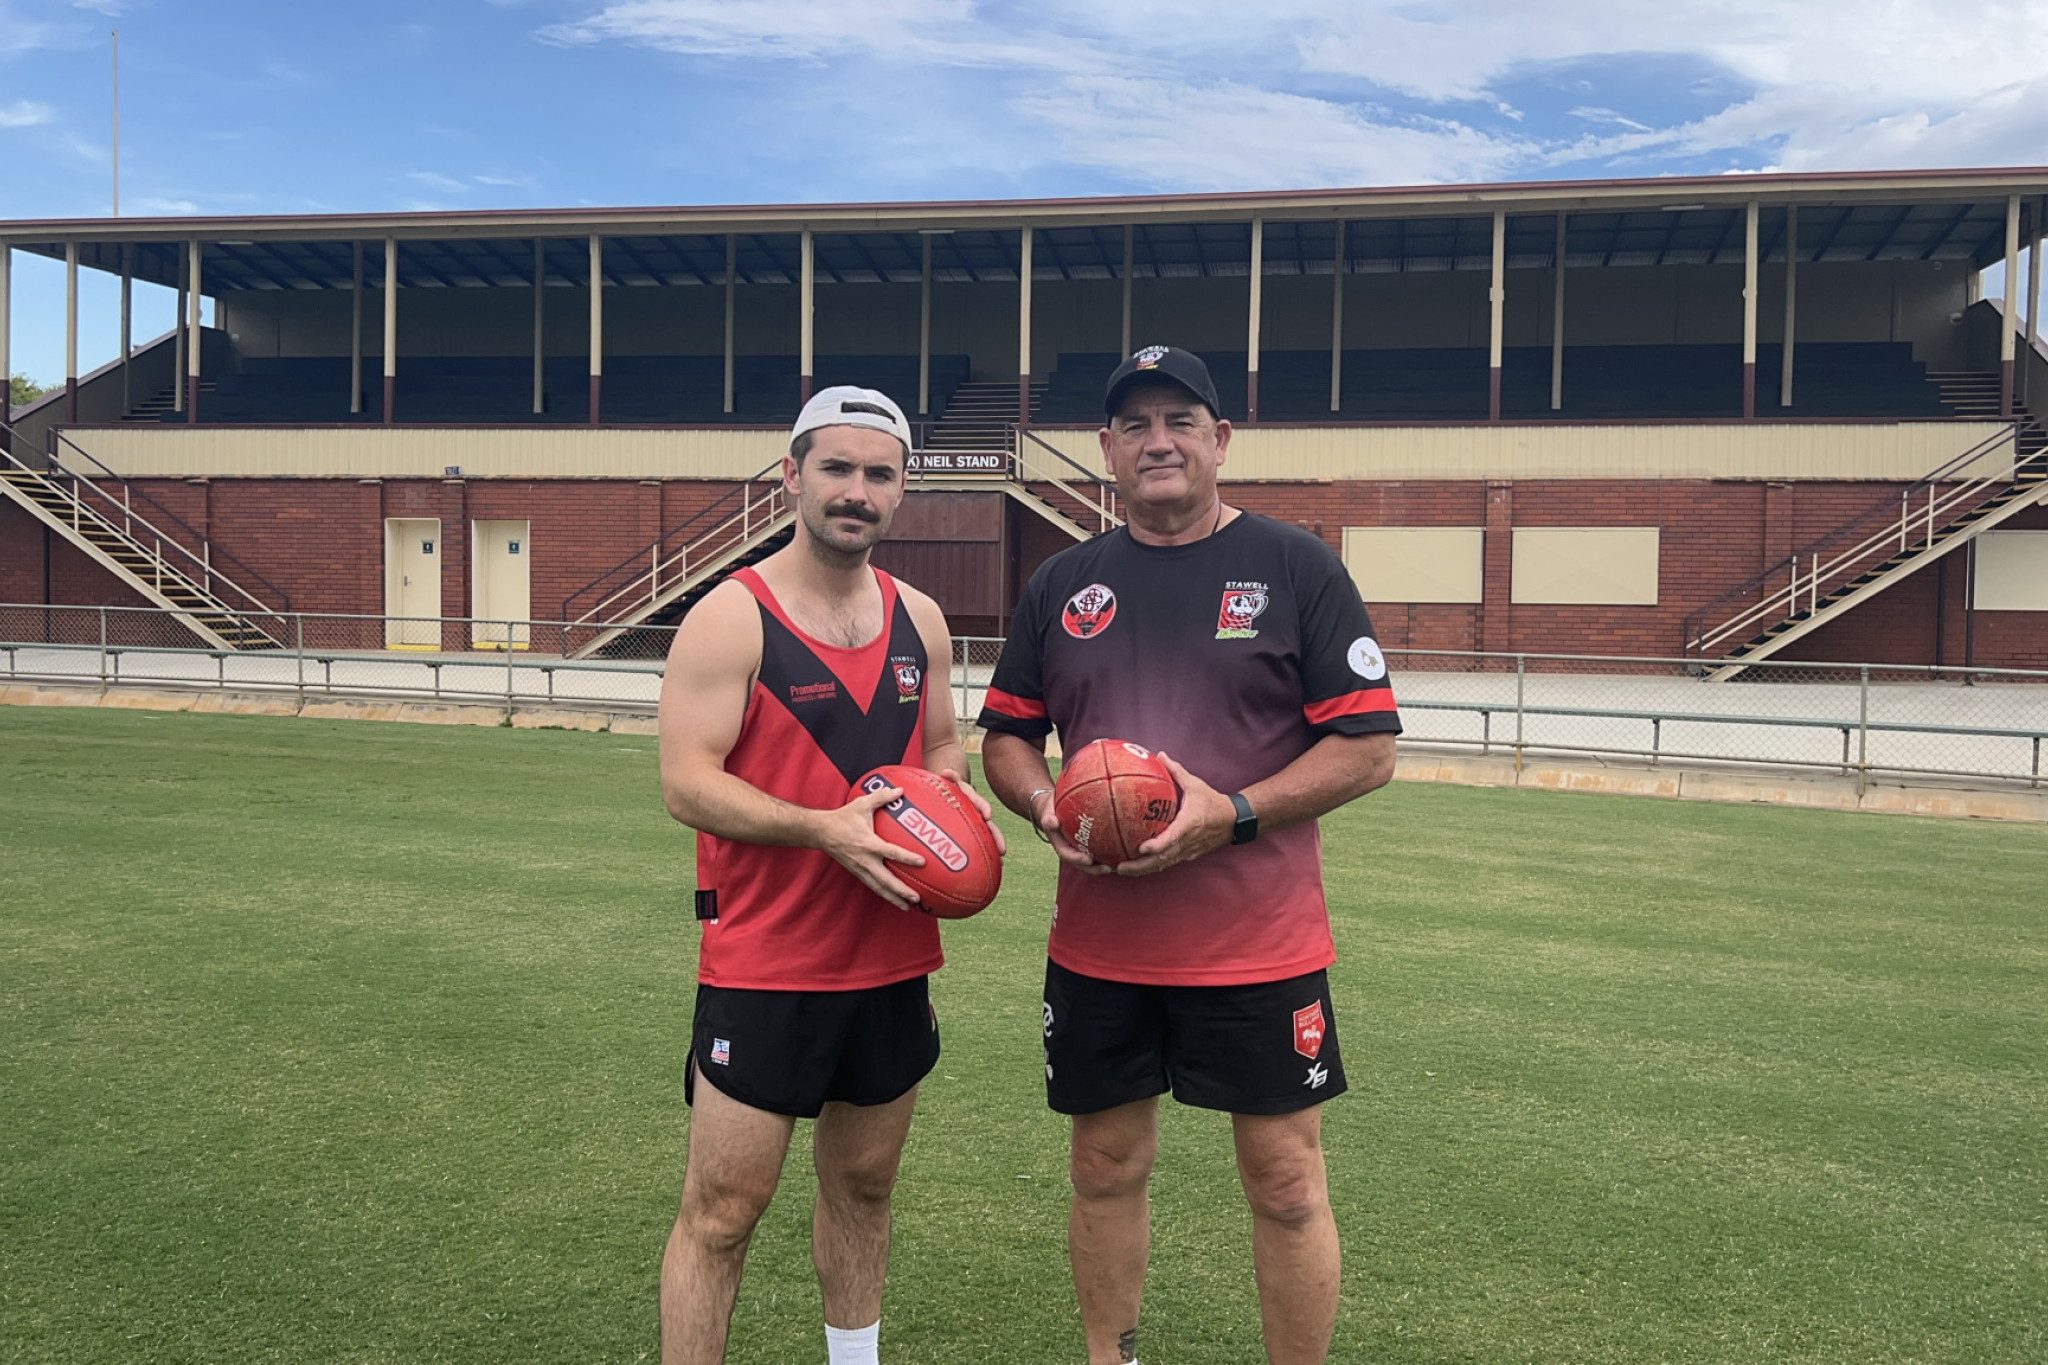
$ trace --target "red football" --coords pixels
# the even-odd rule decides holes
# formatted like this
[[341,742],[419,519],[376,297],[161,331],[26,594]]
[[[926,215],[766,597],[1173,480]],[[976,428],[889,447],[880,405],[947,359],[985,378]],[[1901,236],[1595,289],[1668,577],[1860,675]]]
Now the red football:
[[1180,791],[1169,769],[1154,753],[1132,742],[1101,738],[1066,756],[1054,792],[1054,807],[1064,836],[1099,862],[1112,867],[1137,857],[1137,848],[1171,824],[1179,808]]
[[882,765],[866,774],[852,787],[851,799],[889,787],[900,788],[904,795],[874,812],[875,831],[882,839],[923,856],[924,866],[890,863],[891,874],[919,893],[918,908],[936,917],[956,919],[974,915],[991,903],[1001,887],[1002,866],[992,829],[979,811],[942,777],[928,770],[902,765]]

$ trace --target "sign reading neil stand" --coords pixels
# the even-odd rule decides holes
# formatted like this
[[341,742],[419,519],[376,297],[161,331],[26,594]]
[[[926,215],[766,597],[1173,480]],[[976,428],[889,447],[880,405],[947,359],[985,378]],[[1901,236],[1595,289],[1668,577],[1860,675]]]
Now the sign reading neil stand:
[[1008,472],[1008,456],[1000,452],[967,452],[926,450],[913,453],[910,458],[907,472],[913,475],[921,474],[1004,477]]

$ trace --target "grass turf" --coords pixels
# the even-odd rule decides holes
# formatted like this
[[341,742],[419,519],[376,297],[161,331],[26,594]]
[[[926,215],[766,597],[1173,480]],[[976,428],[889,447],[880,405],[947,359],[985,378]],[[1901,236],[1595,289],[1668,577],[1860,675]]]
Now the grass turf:
[[[0,1361],[630,1361],[655,1358],[655,1269],[680,1178],[687,1122],[680,1086],[692,992],[691,840],[660,810],[650,738],[0,707]],[[2048,835],[2034,828],[1399,784],[1326,821],[1325,850],[1341,962],[1333,975],[1351,1094],[1328,1107],[1326,1137],[1347,1257],[1336,1361],[2033,1361],[2048,1356]],[[1010,824],[1013,864],[996,908],[946,931],[951,964],[934,985],[947,1051],[924,1094],[901,1181],[884,1350],[892,1362],[1079,1360],[1079,1334],[1064,1262],[1064,1125],[1042,1109],[1037,1003],[1051,858]],[[1161,1365],[1260,1359],[1248,1235],[1223,1117],[1166,1105],[1142,1356]],[[734,1361],[822,1361],[820,1314],[808,1258],[808,1166],[802,1128],[782,1190],[756,1241],[734,1326]]]

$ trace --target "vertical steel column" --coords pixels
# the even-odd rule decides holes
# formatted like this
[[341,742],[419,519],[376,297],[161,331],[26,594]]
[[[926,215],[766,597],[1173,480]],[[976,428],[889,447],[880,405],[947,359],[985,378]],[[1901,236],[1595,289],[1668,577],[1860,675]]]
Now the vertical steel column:
[[2000,414],[2008,418],[2015,414],[2015,344],[2018,320],[2017,297],[2019,292],[2017,259],[2020,233],[2020,197],[2015,194],[2008,197],[2005,240],[2005,305],[2001,336]]
[[802,230],[800,240],[799,403],[807,403],[811,397],[814,377],[814,315],[815,249],[813,232],[807,227]]
[[1260,329],[1263,301],[1263,218],[1255,215],[1251,222],[1248,304],[1246,418],[1248,425],[1257,425],[1259,405],[1258,382],[1260,354]]
[[1781,355],[1781,379],[1779,400],[1781,407],[1791,407],[1793,399],[1796,309],[1796,275],[1798,228],[1797,205],[1788,205],[1785,239],[1785,301]]
[[1127,358],[1133,352],[1133,282],[1135,259],[1134,225],[1128,223],[1124,226],[1121,313],[1121,333],[1120,358]]
[[1028,426],[1030,421],[1031,344],[1033,253],[1033,229],[1028,225],[1020,228],[1019,289],[1018,426]]
[[123,244],[120,249],[121,269],[119,310],[120,316],[120,356],[122,391],[122,411],[125,415],[132,402],[131,368],[133,319],[132,314],[133,248],[131,244]]
[[395,423],[395,398],[398,290],[399,286],[398,243],[396,237],[386,237],[384,245],[383,352],[382,357],[383,392],[383,422],[388,425]]
[[2032,397],[2027,376],[2040,332],[2039,319],[2042,273],[2042,255],[2044,242],[2048,242],[2048,224],[2043,223],[2044,211],[2048,211],[2048,197],[2036,205],[2033,239],[2030,243],[2026,316],[2025,348],[2028,360],[2018,368],[2019,393],[2022,399]]
[[352,269],[351,314],[350,415],[359,415],[362,408],[364,251],[359,239],[351,243]]
[[1490,291],[1489,394],[1488,405],[1489,421],[1499,421],[1502,414],[1502,371],[1504,347],[1505,250],[1506,239],[1505,212],[1497,210],[1493,215],[1493,230]]
[[1745,206],[1744,286],[1743,291],[1743,415],[1747,420],[1755,418],[1755,396],[1759,254],[1759,202],[1752,198]]
[[545,373],[545,309],[546,263],[544,239],[535,238],[533,245],[532,374],[532,414],[537,417],[544,415],[546,398]]
[[[0,242],[0,385],[5,385],[5,396],[0,396],[0,423],[12,424],[11,348],[11,246]],[[8,438],[4,432],[0,432],[0,450],[8,449]]]
[[589,424],[598,425],[601,419],[601,392],[604,345],[603,326],[603,237],[594,233],[589,237]]
[[1552,354],[1550,407],[1552,411],[1561,411],[1563,382],[1565,325],[1564,321],[1567,230],[1567,214],[1561,210],[1557,213],[1553,258],[1554,281]]
[[930,333],[933,246],[930,234],[921,234],[919,389],[918,409],[921,416],[930,412]]
[[203,366],[203,335],[201,326],[203,289],[203,259],[201,243],[195,238],[189,242],[189,288],[186,301],[189,323],[189,337],[186,351],[187,423],[197,423],[199,416],[199,389]]
[[737,269],[736,234],[729,232],[726,236],[726,263],[723,330],[723,412],[729,414],[735,410],[736,367],[735,349],[736,339],[736,289]]
[[66,290],[65,373],[65,419],[67,423],[77,423],[78,371],[78,249],[76,241],[68,241],[65,246]]
[[1343,319],[1343,289],[1347,263],[1346,250],[1346,223],[1340,219],[1335,225],[1335,240],[1333,254],[1332,320],[1331,333],[1330,412],[1335,413],[1341,411]]
[[173,334],[174,338],[173,369],[173,412],[181,414],[185,411],[185,379],[187,334],[185,325],[186,303],[188,287],[188,255],[181,246],[175,250],[177,262],[177,287]]

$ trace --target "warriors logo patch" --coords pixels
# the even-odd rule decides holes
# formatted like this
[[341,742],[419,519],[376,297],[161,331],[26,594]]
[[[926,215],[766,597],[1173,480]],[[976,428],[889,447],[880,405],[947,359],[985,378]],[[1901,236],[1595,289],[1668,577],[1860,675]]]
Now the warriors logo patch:
[[1062,612],[1062,625],[1069,635],[1078,639],[1092,638],[1108,628],[1115,616],[1117,603],[1114,592],[1107,586],[1098,583],[1089,585],[1071,597]]
[[899,691],[899,703],[911,703],[919,700],[922,675],[920,669],[914,661],[909,659],[891,660],[893,672]]
[[1325,1034],[1325,1021],[1320,1000],[1295,1012],[1293,1016],[1295,1049],[1299,1054],[1312,1060],[1318,1057]]
[[1269,593],[1267,584],[1251,582],[1228,582],[1225,587],[1220,606],[1216,639],[1254,639],[1259,632],[1250,625],[1269,605]]
[[1156,367],[1166,354],[1169,348],[1162,346],[1148,346],[1135,353],[1133,358],[1137,369],[1148,370]]

